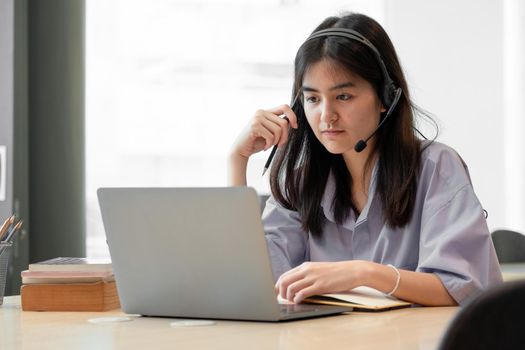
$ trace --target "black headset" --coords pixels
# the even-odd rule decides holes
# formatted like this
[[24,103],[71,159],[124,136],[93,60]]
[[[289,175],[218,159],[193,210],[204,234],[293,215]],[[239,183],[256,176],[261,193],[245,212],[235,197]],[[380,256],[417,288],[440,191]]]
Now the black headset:
[[394,110],[402,94],[402,89],[396,85],[388,73],[386,66],[379,52],[375,46],[359,32],[345,28],[329,28],[314,32],[306,39],[305,43],[317,38],[333,36],[346,38],[348,39],[357,41],[365,45],[372,50],[381,69],[383,79],[382,94],[381,99],[385,107],[388,108],[386,115],[381,121],[371,135],[364,140],[359,140],[354,147],[356,152],[360,152],[366,148],[368,142],[377,132]]

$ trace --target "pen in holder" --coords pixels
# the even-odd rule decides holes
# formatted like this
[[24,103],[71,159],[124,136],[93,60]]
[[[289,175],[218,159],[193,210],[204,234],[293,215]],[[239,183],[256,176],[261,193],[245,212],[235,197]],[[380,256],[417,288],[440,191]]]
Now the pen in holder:
[[0,305],[2,305],[5,291],[6,280],[8,272],[8,266],[10,254],[11,252],[12,242],[2,242],[0,245]]

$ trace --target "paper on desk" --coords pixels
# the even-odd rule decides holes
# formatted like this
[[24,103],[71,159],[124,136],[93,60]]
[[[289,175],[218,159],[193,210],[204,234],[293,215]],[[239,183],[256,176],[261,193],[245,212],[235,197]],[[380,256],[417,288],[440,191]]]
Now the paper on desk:
[[405,305],[410,305],[411,303],[399,300],[393,297],[390,297],[379,291],[375,289],[368,287],[364,286],[360,286],[353,289],[349,292],[345,293],[322,294],[323,297],[328,297],[341,300],[349,303],[362,305],[367,306],[380,308],[387,307],[391,307]]
[[[355,288],[348,292],[344,293],[332,293],[320,295],[316,295],[305,299],[306,302],[310,302],[328,304],[355,306],[366,309],[371,309],[376,310],[400,307],[412,305],[410,304],[412,303],[403,301],[393,297],[390,297],[375,289],[365,286],[361,286]],[[280,304],[292,304],[294,303],[282,298],[281,298],[279,294],[277,298]]]

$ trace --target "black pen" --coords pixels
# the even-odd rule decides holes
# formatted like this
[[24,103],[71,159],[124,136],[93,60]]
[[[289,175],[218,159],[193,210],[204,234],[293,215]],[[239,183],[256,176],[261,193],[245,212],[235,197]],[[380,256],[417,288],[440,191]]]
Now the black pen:
[[[269,168],[275,154],[277,150],[278,146],[276,145],[274,145],[270,154],[265,164],[262,174],[263,177]],[[300,94],[300,90],[296,95],[292,102],[291,108],[293,111],[293,109]],[[287,120],[289,124],[289,119],[285,116],[283,119]]]
[[[265,164],[262,174],[262,176],[264,176],[270,165],[277,150],[277,145],[274,145],[268,158]],[[285,118],[287,119],[286,116]]]

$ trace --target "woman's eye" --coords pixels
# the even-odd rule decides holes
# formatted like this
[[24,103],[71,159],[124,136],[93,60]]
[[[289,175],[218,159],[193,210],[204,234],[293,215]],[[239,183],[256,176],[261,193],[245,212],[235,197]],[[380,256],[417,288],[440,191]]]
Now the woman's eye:
[[341,94],[337,96],[337,99],[344,101],[346,101],[352,98],[352,95],[346,94]]
[[318,101],[317,97],[313,96],[307,96],[306,95],[305,100],[310,103],[314,103]]

